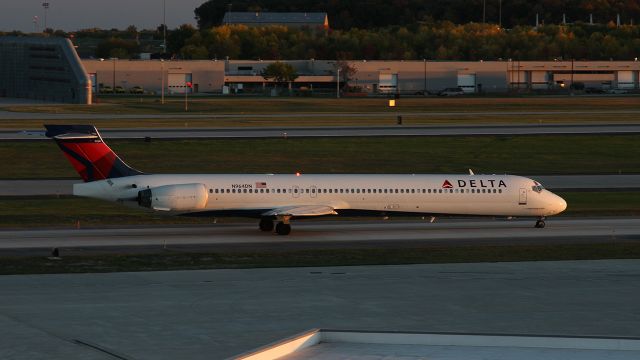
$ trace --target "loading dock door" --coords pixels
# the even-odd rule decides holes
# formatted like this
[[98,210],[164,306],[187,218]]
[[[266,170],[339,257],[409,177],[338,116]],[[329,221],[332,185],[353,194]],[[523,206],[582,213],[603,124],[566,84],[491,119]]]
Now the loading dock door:
[[525,188],[520,188],[519,191],[519,205],[526,205],[527,203],[527,189]]
[[168,80],[167,84],[169,93],[174,94],[184,94],[186,90],[192,93],[191,88],[187,88],[186,85],[187,82],[192,82],[192,73],[168,73]]
[[617,74],[617,84],[618,88],[625,89],[632,89],[635,87],[635,83],[634,72],[632,71],[618,71]]
[[396,93],[397,89],[398,81],[398,74],[384,74],[380,73],[379,76],[379,83],[378,88],[380,93]]
[[465,93],[475,93],[476,91],[476,74],[458,74],[458,80],[457,82],[458,86],[462,88]]

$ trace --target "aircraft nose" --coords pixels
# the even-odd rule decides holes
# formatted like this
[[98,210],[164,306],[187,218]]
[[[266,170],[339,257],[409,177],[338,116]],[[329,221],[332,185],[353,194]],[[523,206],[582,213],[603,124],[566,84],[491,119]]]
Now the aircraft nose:
[[565,200],[559,196],[555,195],[556,198],[554,204],[555,202],[554,207],[556,211],[556,213],[560,213],[567,209],[567,204]]

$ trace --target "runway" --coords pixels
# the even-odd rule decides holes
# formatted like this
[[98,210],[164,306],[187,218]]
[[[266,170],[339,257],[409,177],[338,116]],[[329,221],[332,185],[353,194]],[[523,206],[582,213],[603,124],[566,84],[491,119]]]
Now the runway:
[[120,251],[151,250],[165,248],[192,250],[234,250],[269,249],[273,250],[370,246],[385,247],[406,247],[426,245],[445,245],[449,246],[474,245],[553,244],[629,241],[640,240],[640,219],[630,218],[551,218],[547,220],[547,227],[543,229],[533,228],[534,221],[530,219],[506,220],[479,219],[474,220],[444,218],[436,222],[399,220],[359,221],[292,221],[293,232],[287,237],[258,231],[256,223],[230,224],[215,224],[208,226],[179,226],[171,227],[147,226],[120,228],[80,229],[8,230],[0,231],[0,252],[9,253],[17,249],[32,250],[57,248]]
[[[107,139],[214,139],[237,138],[264,138],[355,137],[421,136],[491,136],[502,135],[506,136],[525,135],[610,134],[635,134],[640,133],[640,124],[557,124],[519,125],[444,125],[406,126],[402,125],[384,126],[361,126],[287,127],[200,128],[159,128],[99,129],[102,136]],[[0,130],[0,140],[10,141],[27,140],[49,140],[44,136],[44,129],[30,129],[25,131],[7,130]],[[84,123],[91,122],[85,119]]]

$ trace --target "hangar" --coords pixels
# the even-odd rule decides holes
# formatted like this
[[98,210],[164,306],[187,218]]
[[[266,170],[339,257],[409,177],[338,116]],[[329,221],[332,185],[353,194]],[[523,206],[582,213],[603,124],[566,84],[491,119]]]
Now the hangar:
[[5,36],[0,38],[0,97],[12,97],[48,101],[87,104],[91,104],[91,83],[71,42],[64,38],[50,38]]

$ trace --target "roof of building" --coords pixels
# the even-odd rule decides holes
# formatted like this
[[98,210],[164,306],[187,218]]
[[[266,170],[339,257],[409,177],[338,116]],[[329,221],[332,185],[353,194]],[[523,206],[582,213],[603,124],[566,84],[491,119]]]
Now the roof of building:
[[221,23],[226,24],[230,23],[235,24],[271,24],[275,23],[290,24],[311,24],[324,25],[327,18],[327,13],[323,12],[226,12]]

